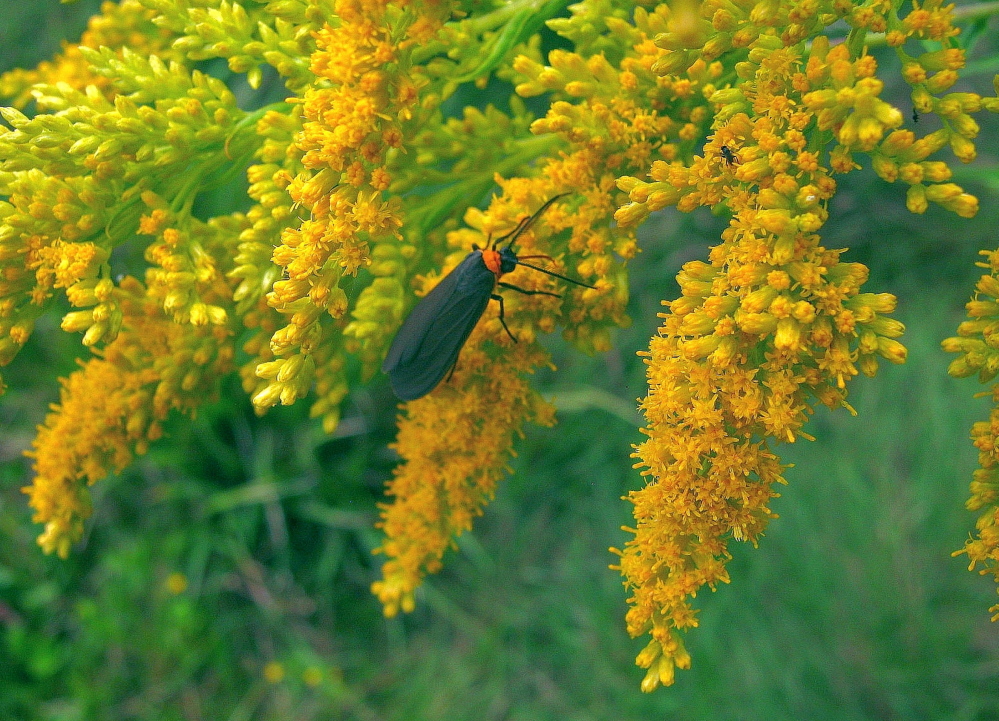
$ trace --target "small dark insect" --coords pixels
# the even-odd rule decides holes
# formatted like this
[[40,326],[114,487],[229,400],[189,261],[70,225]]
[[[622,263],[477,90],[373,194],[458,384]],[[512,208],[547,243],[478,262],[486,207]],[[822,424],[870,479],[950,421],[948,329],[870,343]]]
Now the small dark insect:
[[913,106],[912,114],[912,118],[914,123],[918,123],[920,117],[918,112],[916,108],[914,107]]
[[722,145],[719,150],[720,155],[727,166],[731,166],[739,164],[740,160],[737,154],[727,145]]
[[528,295],[561,296],[547,291],[528,290],[500,281],[501,277],[521,265],[587,288],[595,287],[525,262],[525,258],[545,258],[549,256],[518,256],[512,245],[554,202],[568,194],[562,194],[549,199],[536,213],[520,222],[512,231],[481,248],[473,245],[473,251],[420,300],[403,323],[391,345],[382,367],[396,395],[403,400],[415,400],[432,391],[455,365],[462,348],[492,298],[499,302],[499,319],[510,338],[518,342],[504,321],[504,298],[495,292],[497,285]]

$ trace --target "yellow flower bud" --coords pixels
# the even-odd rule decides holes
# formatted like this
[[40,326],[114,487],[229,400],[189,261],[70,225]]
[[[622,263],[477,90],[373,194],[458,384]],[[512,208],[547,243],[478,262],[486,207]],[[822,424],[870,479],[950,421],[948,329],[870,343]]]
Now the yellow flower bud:
[[867,377],[873,377],[876,375],[878,368],[878,363],[877,358],[873,355],[867,354],[865,355],[861,355],[858,360],[858,370]]
[[714,335],[702,336],[704,337],[695,338],[680,343],[680,349],[684,357],[691,360],[700,360],[709,355],[717,349],[722,339],[721,337]]
[[742,164],[736,167],[734,174],[739,180],[746,182],[756,182],[772,173],[768,157],[763,157]]
[[[968,163],[972,162],[976,156],[976,149],[974,144],[966,135],[955,133],[950,136],[950,142],[951,148],[955,155],[961,162]],[[977,125],[975,132],[977,135]]]
[[547,92],[543,86],[536,82],[532,82],[523,82],[516,85],[514,90],[517,95],[524,98],[528,98],[537,96]]
[[777,327],[777,319],[772,315],[768,313],[745,313],[738,310],[735,315],[735,319],[737,324],[742,331],[753,334],[764,335],[774,332]]
[[885,38],[887,44],[891,47],[901,47],[907,40],[907,35],[899,30],[891,30],[886,33]]
[[660,686],[658,663],[658,661],[650,667],[640,685],[640,688],[643,693],[650,693],[656,690]]
[[899,176],[903,182],[912,185],[918,184],[922,182],[924,178],[922,165],[914,162],[903,163],[899,169]]
[[702,305],[702,299],[698,297],[686,295],[667,303],[672,314],[678,316],[683,316],[694,311]]
[[907,349],[899,342],[889,338],[878,337],[878,354],[894,364],[901,364],[905,362],[907,357]]
[[926,81],[926,87],[929,92],[935,95],[942,93],[954,85],[958,78],[957,72],[953,70],[941,70]]
[[[302,354],[295,354],[284,360],[279,367],[278,371],[274,377],[279,383],[286,383],[294,379],[302,368],[306,357]],[[260,375],[260,368],[258,365],[258,375]]]
[[888,182],[894,182],[898,177],[898,173],[899,169],[896,163],[887,157],[878,153],[872,154],[872,166],[877,175]]
[[764,208],[771,208],[786,209],[790,207],[788,198],[775,190],[768,188],[764,188],[759,191],[757,202],[759,207]]
[[890,313],[895,310],[897,303],[897,298],[893,295],[889,293],[859,293],[844,304],[847,308],[856,309],[863,307],[869,308],[877,313]]
[[954,70],[964,66],[963,54],[960,50],[956,56],[953,49],[944,49],[925,53],[918,56],[917,61],[924,69],[931,71],[938,71],[948,69]]
[[624,228],[639,224],[649,216],[649,210],[644,203],[629,203],[621,206],[614,214],[614,219],[617,224]]
[[927,77],[927,73],[921,65],[915,62],[907,62],[903,64],[901,73],[903,78],[909,85],[916,86],[925,82]]
[[795,319],[804,324],[810,324],[816,319],[816,309],[811,303],[801,300],[794,304],[792,315]]
[[93,324],[93,310],[74,311],[68,313],[63,317],[60,328],[67,332],[78,332],[87,330]]
[[745,313],[756,314],[760,313],[768,308],[778,294],[778,290],[769,285],[752,292],[742,299],[740,306]]
[[737,103],[741,103],[745,101],[745,96],[740,88],[730,87],[714,91],[708,99],[712,104],[719,105],[727,105]]
[[[690,67],[690,66],[697,56],[686,50],[671,50],[654,62],[651,69],[656,74],[661,76],[672,75],[677,75]],[[665,34],[656,38],[657,45],[660,38],[664,38]]]
[[775,265],[784,265],[790,262],[794,256],[794,251],[795,239],[793,235],[784,235],[777,238],[770,255],[770,261]]
[[260,378],[267,379],[274,379],[278,374],[280,370],[287,361],[284,357],[276,360],[258,363],[255,369],[255,375]]
[[0,107],[0,116],[15,129],[20,129],[28,125],[31,120],[17,109],[10,107]]
[[951,337],[941,341],[941,348],[946,352],[953,353],[964,352],[966,348],[967,338]]
[[949,166],[945,162],[939,161],[925,161],[920,164],[923,172],[923,177],[927,182],[938,183],[948,180],[952,177],[952,172]]
[[975,119],[966,113],[961,113],[950,119],[950,125],[953,130],[967,138],[974,138],[978,136],[979,127]]
[[824,218],[828,216],[824,211],[820,214],[816,213],[804,213],[796,217],[799,230],[808,233],[812,233],[818,231],[824,224]]
[[565,84],[564,89],[567,94],[571,96],[584,98],[593,95],[596,91],[597,87],[594,83],[581,81],[572,81]]
[[695,336],[708,334],[713,332],[717,321],[705,313],[701,312],[693,312],[684,316],[680,326],[680,332],[684,335],[690,335]]
[[630,193],[637,187],[645,185],[644,182],[636,178],[629,176],[621,176],[616,179],[616,184],[618,189],[626,193]]
[[871,354],[877,352],[878,348],[878,336],[872,330],[864,330],[859,334],[858,347],[858,351],[862,354]]
[[940,204],[945,208],[964,218],[972,218],[977,214],[979,207],[979,202],[976,196],[962,192],[959,196],[952,198]]
[[921,214],[925,212],[928,207],[928,202],[926,196],[926,190],[925,186],[919,184],[910,186],[907,192],[906,205],[909,211],[914,213]]
[[109,323],[103,322],[97,322],[90,326],[85,333],[81,342],[85,346],[89,347],[94,345],[102,340],[106,336],[109,329]]
[[687,279],[699,281],[713,281],[718,275],[718,269],[711,265],[699,260],[695,260],[686,262],[682,267],[681,272],[678,276],[681,286]]
[[270,383],[252,397],[252,403],[258,411],[263,411],[275,405],[280,398],[283,388],[282,384]]
[[978,368],[969,364],[967,357],[959,357],[950,363],[948,367],[948,374],[956,378],[969,377],[977,373]]
[[225,325],[228,321],[228,314],[226,310],[219,306],[209,305],[207,306],[208,316],[208,322],[213,325]]
[[909,148],[915,140],[915,136],[913,132],[908,130],[895,130],[881,143],[881,150],[886,154],[890,156],[894,156]]
[[934,184],[926,186],[926,198],[931,201],[942,204],[959,196],[963,193],[963,189],[959,185],[952,183],[943,183],[941,184]]
[[922,113],[930,113],[934,108],[934,98],[922,85],[918,85],[912,89],[911,98],[914,109]]
[[806,185],[799,190],[795,199],[795,204],[802,209],[808,209],[817,206],[820,199],[818,193],[818,189],[812,185]]
[[794,318],[782,318],[777,323],[776,333],[774,339],[774,346],[779,349],[784,350],[799,350],[801,347],[801,325]]
[[948,144],[951,134],[946,128],[942,128],[912,143],[907,154],[908,159],[917,160],[923,160],[928,156],[940,150]]
[[861,119],[856,113],[852,113],[842,125],[837,135],[837,139],[839,143],[848,148],[852,147],[858,144],[859,134]]
[[670,188],[667,190],[658,190],[649,194],[646,207],[648,212],[654,212],[671,205],[675,205],[680,197],[680,192],[676,189]]
[[896,319],[881,316],[877,318],[867,326],[872,330],[879,335],[890,338],[896,338],[902,336],[905,331],[905,325]]

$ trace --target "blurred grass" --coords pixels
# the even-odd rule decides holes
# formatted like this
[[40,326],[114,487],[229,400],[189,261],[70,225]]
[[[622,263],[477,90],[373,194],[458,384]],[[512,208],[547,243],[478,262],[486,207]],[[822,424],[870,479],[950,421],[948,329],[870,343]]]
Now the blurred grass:
[[[694,666],[671,688],[642,696],[633,659],[643,643],[624,634],[625,594],[607,548],[625,543],[631,508],[620,498],[641,482],[629,453],[638,440],[633,399],[644,393],[644,367],[634,353],[647,346],[663,298],[675,294],[674,274],[685,261],[702,256],[725,222],[706,213],[656,216],[643,230],[643,254],[633,263],[632,327],[618,331],[616,349],[595,359],[577,355],[552,338],[558,372],[538,373],[538,387],[562,400],[558,427],[529,429],[496,500],[420,593],[415,613],[386,621],[368,587],[377,576],[375,506],[393,465],[394,399],[381,381],[352,395],[337,436],[325,437],[301,404],[256,419],[235,381],[195,421],[170,423],[168,438],[126,472],[95,485],[95,513],[84,541],[65,562],[41,555],[20,487],[31,481],[28,463],[20,455],[56,394],[55,376],[71,372],[79,341],[43,322],[23,355],[3,373],[12,387],[0,405],[0,719],[438,719],[471,720],[946,719],[983,721],[999,718],[999,630],[987,620],[996,587],[951,556],[974,526],[963,505],[976,459],[967,431],[988,409],[974,382],[949,379],[938,340],[952,334],[977,275],[977,250],[995,246],[998,183],[981,181],[982,213],[970,222],[933,209],[922,217],[906,213],[902,188],[886,186],[866,170],[844,179],[823,238],[872,268],[871,290],[898,293],[911,360],[853,384],[851,400],[860,415],[819,410],[809,428],[818,440],[778,448],[792,469],[760,549],[736,544],[730,584],[698,598],[702,626],[688,636]],[[982,135],[978,172],[995,179],[995,120]]]

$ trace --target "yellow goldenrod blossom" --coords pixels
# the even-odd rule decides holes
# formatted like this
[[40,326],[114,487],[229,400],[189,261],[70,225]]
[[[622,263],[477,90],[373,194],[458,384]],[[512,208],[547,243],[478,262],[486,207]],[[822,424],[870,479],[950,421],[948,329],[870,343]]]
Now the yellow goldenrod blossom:
[[[140,233],[157,236],[158,240],[146,246],[145,257],[151,265],[145,276],[149,295],[162,303],[163,311],[177,323],[225,325],[229,319],[225,308],[210,301],[214,295],[226,300],[231,292],[220,274],[216,262],[190,230],[181,230],[174,219],[160,207],[140,220]],[[152,207],[162,205],[162,200],[150,192],[143,195],[143,200]]]
[[[239,368],[244,390],[252,397],[267,385],[268,380],[259,377],[256,372],[259,366],[274,360],[269,341],[280,323],[280,314],[266,303],[266,295],[281,276],[281,271],[271,258],[275,246],[279,244],[283,232],[301,222],[301,218],[287,190],[293,176],[301,171],[301,152],[293,148],[293,137],[301,128],[301,116],[297,106],[292,106],[287,113],[271,110],[263,114],[256,123],[256,132],[265,139],[255,154],[259,163],[248,167],[247,174],[249,184],[248,195],[255,202],[246,215],[248,226],[239,233],[237,251],[227,277],[236,284],[233,294],[236,310],[245,328],[251,331],[242,348],[251,358]],[[337,417],[338,406],[328,411]]]
[[[988,274],[980,276],[974,297],[966,306],[969,319],[960,324],[957,330],[959,336],[946,339],[942,344],[943,350],[960,354],[950,365],[948,373],[957,378],[977,375],[979,382],[992,385],[988,393],[994,404],[989,420],[975,423],[971,430],[971,438],[979,453],[979,468],[974,473],[970,486],[971,496],[966,503],[968,510],[980,513],[976,523],[977,537],[969,539],[963,548],[953,555],[968,554],[970,571],[981,563],[981,574],[992,574],[999,584],[999,384],[993,382],[999,371],[999,351],[995,349],[999,324],[999,251],[981,251],[987,260],[978,264],[988,270]],[[993,614],[992,621],[999,621],[999,603],[989,609]]]
[[286,86],[294,92],[300,92],[315,80],[308,63],[309,55],[314,48],[312,35],[320,28],[323,20],[331,14],[332,3],[313,0],[311,9],[298,2],[286,2],[277,7],[245,6],[238,2],[213,3],[217,7],[199,7],[202,3],[185,0],[139,0],[156,9],[153,20],[163,33],[175,38],[171,48],[190,61],[202,61],[214,58],[225,58],[231,72],[245,74],[249,87],[258,88],[263,80],[263,67],[270,66],[285,80]]
[[136,279],[124,278],[113,294],[123,314],[121,330],[115,339],[64,381],[60,400],[39,429],[32,453],[36,475],[33,484],[25,490],[35,511],[34,521],[45,525],[38,543],[47,551],[67,557],[71,544],[82,535],[82,522],[91,514],[88,486],[129,464],[135,454],[144,454],[150,442],[162,436],[161,424],[171,410],[191,411],[215,393],[220,375],[230,370],[234,353],[228,329],[220,326],[179,324],[164,316],[160,305]]
[[[309,211],[310,217],[297,226],[286,228],[272,258],[287,276],[275,282],[267,302],[285,317],[286,324],[271,335],[270,348],[276,359],[257,367],[257,375],[267,381],[252,397],[259,412],[279,402],[288,404],[307,393],[312,376],[299,376],[301,370],[315,367],[314,352],[329,335],[331,323],[347,312],[348,299],[340,284],[344,274],[351,276],[370,264],[369,243],[388,236],[397,236],[401,221],[398,202],[382,199],[391,179],[384,169],[386,153],[401,146],[406,135],[402,126],[411,119],[419,96],[418,77],[406,71],[414,45],[431,37],[447,15],[447,4],[416,3],[405,11],[395,4],[368,0],[337,0],[334,10],[340,22],[320,29],[310,69],[329,86],[309,88],[303,99],[304,122],[295,140],[304,170],[295,176],[288,190],[292,199]],[[328,420],[336,417],[332,408],[319,410]]]
[[[773,483],[784,483],[781,466],[770,444],[811,437],[801,429],[815,404],[846,408],[846,381],[860,372],[873,376],[880,357],[899,364],[905,360],[901,324],[880,315],[894,310],[895,298],[886,294],[859,293],[868,269],[839,260],[840,252],[823,248],[816,233],[827,219],[827,203],[836,190],[831,174],[855,169],[854,152],[871,153],[881,177],[905,180],[948,209],[970,217],[978,202],[955,185],[939,183],[949,176],[925,157],[946,145],[949,132],[939,133],[940,141],[917,144],[909,131],[897,131],[903,115],[881,99],[873,58],[818,36],[807,52],[798,44],[800,28],[778,37],[766,28],[781,24],[774,5],[758,4],[744,17],[724,20],[731,37],[711,33],[691,8],[678,9],[655,42],[669,52],[655,61],[654,70],[671,78],[696,80],[702,56],[717,57],[719,48],[746,47],[749,55],[735,64],[738,83],[704,91],[714,108],[714,132],[700,158],[653,162],[648,173],[651,182],[625,175],[617,184],[630,198],[615,216],[621,226],[631,226],[665,204],[687,211],[702,205],[725,206],[733,216],[708,262],[689,262],[678,277],[683,296],[672,302],[648,354],[649,395],[643,402],[649,439],[635,449],[648,485],[628,496],[635,506],[636,525],[618,564],[632,595],[627,627],[633,636],[649,633],[653,638],[637,660],[648,672],[641,686],[646,692],[673,682],[675,669],[690,666],[681,633],[698,624],[690,601],[701,586],[727,582],[728,539],[756,541],[772,515]],[[883,31],[885,7],[853,15],[858,26]],[[830,131],[834,142],[825,165],[815,140]],[[907,170],[922,162],[920,174]]]
[[532,342],[508,343],[493,354],[481,345],[487,337],[496,338],[495,324],[480,324],[465,346],[452,377],[439,390],[406,405],[395,447],[404,460],[386,490],[396,501],[383,507],[381,525],[387,536],[379,550],[389,558],[382,568],[383,578],[371,586],[389,617],[401,610],[412,611],[415,603],[413,594],[425,575],[440,570],[443,553],[454,544],[455,537],[471,529],[473,520],[492,497],[506,467],[515,435],[519,435],[524,422],[530,420],[545,425],[552,425],[554,409],[529,387],[525,374],[549,362],[546,353]]

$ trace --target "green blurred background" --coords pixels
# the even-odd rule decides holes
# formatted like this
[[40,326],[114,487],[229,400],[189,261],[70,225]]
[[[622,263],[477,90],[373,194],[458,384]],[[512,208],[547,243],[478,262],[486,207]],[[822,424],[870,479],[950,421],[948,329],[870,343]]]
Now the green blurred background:
[[[125,473],[94,485],[95,512],[84,540],[66,562],[41,555],[21,488],[30,481],[30,464],[22,455],[81,347],[50,317],[4,376],[11,387],[0,407],[0,720],[176,719],[523,719],[740,719],[999,719],[999,627],[988,622],[996,586],[951,555],[973,530],[974,518],[963,506],[976,457],[968,428],[989,411],[974,381],[950,379],[939,340],[953,333],[978,274],[977,253],[999,245],[997,118],[983,115],[978,161],[957,178],[981,198],[981,213],[969,222],[933,207],[922,217],[904,208],[904,187],[885,185],[868,169],[843,179],[824,233],[826,246],[852,248],[846,257],[871,266],[870,291],[897,293],[911,361],[853,383],[851,401],[860,415],[819,410],[808,429],[818,440],[780,447],[790,483],[772,506],[778,514],[758,549],[734,543],[730,585],[697,598],[702,626],[687,637],[694,664],[673,687],[642,696],[634,657],[644,643],[624,633],[625,594],[607,548],[625,543],[631,508],[620,497],[642,483],[629,452],[640,438],[634,400],[644,393],[644,367],[637,355],[655,331],[659,300],[676,295],[674,276],[683,262],[703,257],[726,223],[706,212],[655,216],[642,228],[643,252],[632,264],[632,326],[618,333],[615,351],[595,358],[580,356],[554,336],[548,342],[560,370],[538,375],[537,384],[561,408],[556,428],[530,428],[494,503],[420,592],[415,613],[386,621],[368,587],[378,576],[376,506],[393,464],[394,400],[382,378],[350,396],[341,428],[330,438],[307,417],[307,402],[256,418],[235,380],[226,381],[223,400],[202,410],[194,422],[175,418],[165,439]],[[33,65],[79,35],[97,2],[3,0],[0,70]],[[974,51],[975,72],[962,87],[988,92],[998,50],[994,20]],[[909,104],[892,55],[880,52],[887,97],[908,113]],[[934,118],[924,118],[918,131],[937,128]]]

